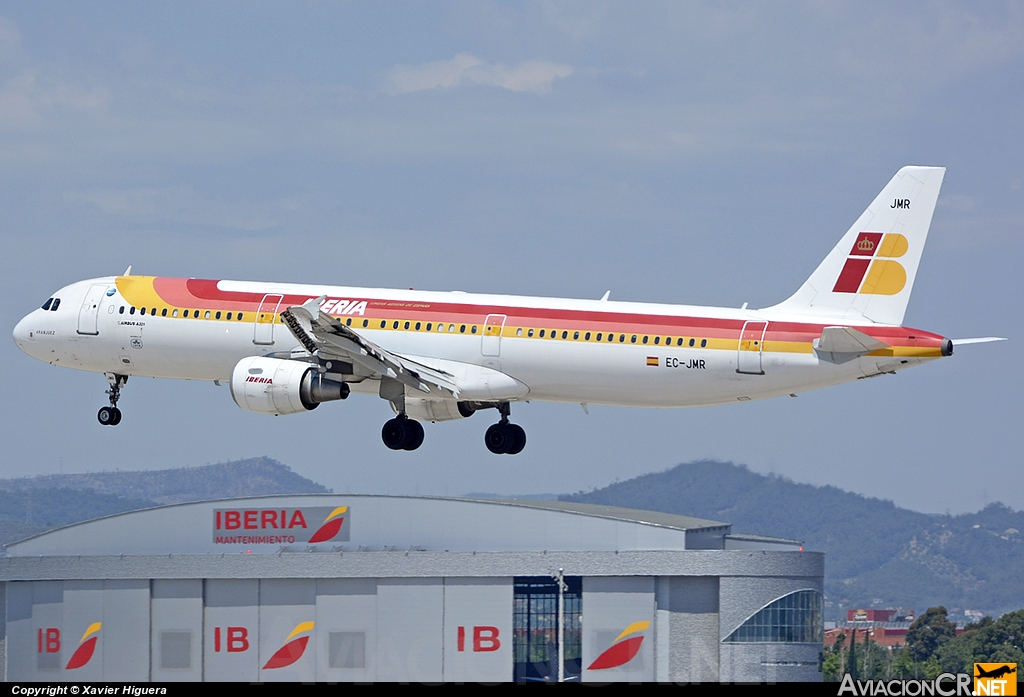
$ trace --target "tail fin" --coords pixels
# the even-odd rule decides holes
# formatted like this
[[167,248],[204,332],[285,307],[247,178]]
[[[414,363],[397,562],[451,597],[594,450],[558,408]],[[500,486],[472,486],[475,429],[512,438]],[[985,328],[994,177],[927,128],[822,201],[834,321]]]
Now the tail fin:
[[867,321],[895,325],[902,323],[944,175],[945,168],[908,166],[899,170],[893,178],[798,291],[784,302],[766,309],[801,315],[812,315],[833,322]]

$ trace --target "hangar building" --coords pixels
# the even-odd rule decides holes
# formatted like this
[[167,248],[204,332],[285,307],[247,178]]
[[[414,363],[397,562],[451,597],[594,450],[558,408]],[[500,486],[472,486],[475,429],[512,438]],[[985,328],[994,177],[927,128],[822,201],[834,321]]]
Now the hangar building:
[[479,682],[556,680],[699,682],[820,680],[824,554],[804,551],[794,540],[732,534],[728,524],[680,516],[602,506],[557,502],[331,494],[248,498],[164,506],[83,522],[11,544],[0,561],[0,584],[5,600],[3,663],[7,681],[354,681]]

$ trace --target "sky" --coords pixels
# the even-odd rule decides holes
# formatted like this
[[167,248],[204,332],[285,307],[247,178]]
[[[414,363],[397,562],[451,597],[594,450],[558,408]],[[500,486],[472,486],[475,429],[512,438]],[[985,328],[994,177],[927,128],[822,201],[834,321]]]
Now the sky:
[[961,347],[953,357],[899,373],[782,399],[701,409],[649,410],[539,403],[513,406],[513,419],[529,433],[526,449],[515,457],[490,455],[482,441],[494,412],[428,427],[419,451],[391,452],[380,443],[379,428],[392,415],[386,401],[361,395],[300,415],[269,417],[239,410],[225,386],[133,377],[123,393],[121,426],[104,429],[95,420],[107,386],[103,376],[44,365],[0,341],[0,381],[5,385],[0,476],[179,467],[267,455],[339,492],[455,495],[471,492],[522,494],[587,490],[696,459],[732,461],[802,482],[833,485],[925,512],[966,512],[996,501],[1024,510],[1020,392],[1024,386],[1024,234],[1024,6],[1017,3],[849,3],[365,2],[73,3],[4,1],[0,10],[0,325],[8,328],[68,282],[132,270],[136,274],[598,298],[705,305],[766,307],[793,293],[897,170],[908,163],[949,168],[904,323],[950,337],[1005,336],[1008,342]]

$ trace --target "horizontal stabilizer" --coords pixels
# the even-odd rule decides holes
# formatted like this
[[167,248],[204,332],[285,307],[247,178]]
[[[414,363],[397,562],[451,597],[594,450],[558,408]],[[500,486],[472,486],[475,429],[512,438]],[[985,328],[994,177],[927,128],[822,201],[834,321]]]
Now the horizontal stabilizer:
[[880,349],[890,348],[889,345],[854,328],[850,327],[833,326],[823,328],[821,337],[814,342],[815,353],[821,358],[837,364],[846,362]]
[[979,337],[975,338],[953,339],[952,341],[954,346],[984,343],[1009,340],[1004,337]]

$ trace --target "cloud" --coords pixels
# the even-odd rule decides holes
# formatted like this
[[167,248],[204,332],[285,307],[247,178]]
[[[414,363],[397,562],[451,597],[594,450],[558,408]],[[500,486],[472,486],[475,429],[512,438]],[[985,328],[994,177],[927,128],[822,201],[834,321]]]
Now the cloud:
[[519,92],[546,93],[551,91],[553,81],[557,78],[565,78],[572,74],[573,66],[537,60],[521,62],[512,66],[501,64],[488,65],[469,53],[459,53],[453,59],[428,62],[415,66],[398,65],[389,70],[385,91],[396,94],[427,90],[476,85],[495,86]]

